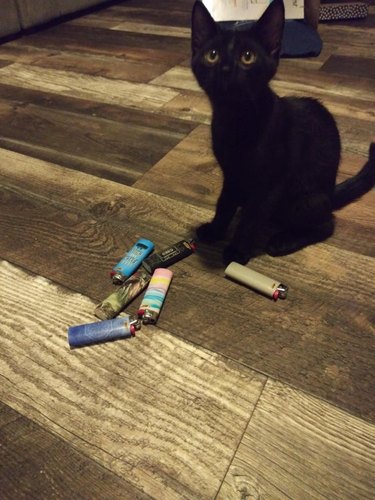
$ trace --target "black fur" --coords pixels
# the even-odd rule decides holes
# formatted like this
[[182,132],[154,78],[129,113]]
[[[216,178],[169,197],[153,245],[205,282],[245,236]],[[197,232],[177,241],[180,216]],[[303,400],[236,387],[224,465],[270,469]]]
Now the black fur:
[[223,30],[214,21],[202,3],[198,0],[193,7],[192,22],[192,69],[197,80],[210,99],[212,106],[212,140],[213,150],[224,176],[222,191],[217,204],[214,220],[197,228],[197,235],[200,240],[212,242],[225,237],[228,227],[238,209],[240,209],[239,221],[231,242],[224,251],[224,263],[235,261],[245,264],[252,256],[264,251],[272,255],[285,255],[332,236],[334,229],[333,210],[342,207],[370,190],[375,182],[375,144],[371,145],[369,161],[356,176],[335,187],[340,157],[340,138],[334,119],[323,105],[311,98],[280,98],[270,89],[269,84],[277,69],[284,23],[284,6],[282,0],[274,0],[257,23],[247,30]]

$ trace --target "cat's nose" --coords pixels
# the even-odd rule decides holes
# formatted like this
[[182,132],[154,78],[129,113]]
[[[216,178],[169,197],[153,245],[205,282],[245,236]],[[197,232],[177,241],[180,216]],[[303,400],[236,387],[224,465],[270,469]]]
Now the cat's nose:
[[230,65],[223,65],[222,67],[222,71],[226,73],[228,73],[230,70]]

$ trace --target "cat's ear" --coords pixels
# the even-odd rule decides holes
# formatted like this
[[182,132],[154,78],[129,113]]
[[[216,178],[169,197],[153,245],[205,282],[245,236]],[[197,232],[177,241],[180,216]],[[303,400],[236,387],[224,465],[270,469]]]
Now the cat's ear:
[[261,17],[255,24],[254,29],[257,37],[263,46],[271,56],[277,59],[280,55],[285,18],[285,12],[283,0],[273,0]]
[[196,0],[192,12],[192,51],[193,55],[209,40],[214,37],[217,33],[217,26],[214,20],[204,5],[200,0]]

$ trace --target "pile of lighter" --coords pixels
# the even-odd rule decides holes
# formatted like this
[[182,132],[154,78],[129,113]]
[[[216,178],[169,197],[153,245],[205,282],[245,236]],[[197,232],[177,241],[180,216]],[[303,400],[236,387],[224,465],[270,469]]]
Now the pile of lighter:
[[[183,240],[146,259],[153,250],[154,244],[149,240],[140,238],[112,270],[111,275],[113,282],[120,285],[116,291],[95,307],[94,314],[103,321],[95,323],[72,326],[68,328],[68,342],[71,347],[79,347],[112,340],[132,337],[141,326],[141,321],[145,324],[155,324],[158,318],[174,272],[164,268],[195,252],[195,243]],[[114,319],[133,299],[145,289],[149,284],[138,312],[138,318],[134,318],[127,315]],[[141,263],[143,268],[137,270]]]
[[140,321],[136,318],[127,315],[115,319],[93,323],[73,326],[68,328],[68,340],[70,347],[80,347],[113,340],[127,338],[134,336],[136,330],[140,329]]
[[[146,288],[150,281],[152,273],[158,268],[165,268],[190,255],[195,251],[195,245],[193,241],[182,240],[177,243],[165,249],[159,253],[153,254],[141,261],[137,260],[143,266],[122,283],[116,291],[96,306],[94,313],[97,317],[103,320],[114,318],[138,295]],[[127,255],[132,253],[132,248]],[[150,241],[148,240],[138,240],[141,241]],[[126,272],[129,273],[129,268]]]
[[242,265],[232,261],[225,270],[225,275],[237,281],[258,291],[263,294],[272,298],[276,301],[278,299],[285,299],[287,296],[288,286],[283,284],[278,281],[263,275]]
[[[152,241],[141,238],[136,243],[114,267],[111,272],[112,281],[116,284],[120,284],[116,291],[96,306],[94,313],[102,322],[71,326],[68,330],[68,340],[70,347],[80,347],[107,341],[132,337],[141,326],[141,321],[145,324],[155,324],[158,318],[166,296],[173,275],[172,271],[164,268],[192,254],[195,250],[194,242],[182,240],[147,259],[148,255],[153,251],[154,247]],[[114,319],[133,299],[145,289],[149,285],[138,311],[138,318],[127,315]],[[137,270],[142,263],[142,268]]]

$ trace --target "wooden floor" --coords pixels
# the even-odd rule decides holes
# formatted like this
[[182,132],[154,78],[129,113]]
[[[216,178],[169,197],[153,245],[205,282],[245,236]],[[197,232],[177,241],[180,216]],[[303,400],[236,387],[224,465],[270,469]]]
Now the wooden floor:
[[[374,499],[375,493],[375,338],[374,263],[375,191],[337,213],[337,230],[331,240],[283,258],[259,257],[248,266],[289,284],[290,293],[286,301],[272,301],[224,278],[219,247],[199,246],[196,254],[173,266],[174,278],[157,327],[143,327],[134,339],[73,350],[67,346],[67,327],[94,321],[93,307],[113,290],[108,271],[139,237],[150,238],[159,250],[193,234],[196,225],[211,218],[222,180],[210,150],[208,103],[194,81],[189,68],[191,0],[128,0],[0,44],[0,302],[2,314],[0,333],[0,499],[232,499],[285,498]],[[321,99],[336,117],[342,135],[343,153],[340,180],[354,174],[365,162],[370,141],[375,139],[375,7],[365,21],[319,25],[324,47],[319,58],[282,61],[274,86],[279,95],[309,95]],[[139,297],[127,310],[136,312]]]

